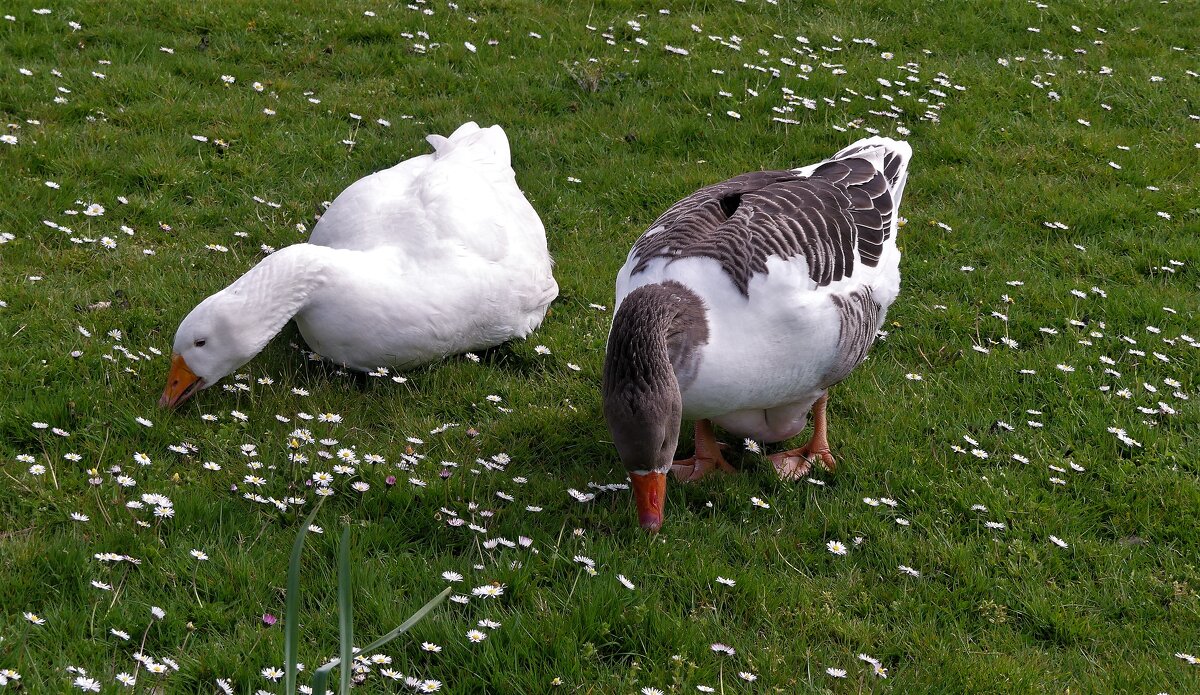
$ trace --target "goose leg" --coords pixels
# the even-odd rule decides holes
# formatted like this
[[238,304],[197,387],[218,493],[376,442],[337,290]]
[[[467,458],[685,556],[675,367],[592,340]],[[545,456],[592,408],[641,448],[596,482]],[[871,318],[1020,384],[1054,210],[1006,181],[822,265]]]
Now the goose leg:
[[774,454],[769,457],[781,479],[796,480],[808,474],[815,459],[828,471],[833,472],[836,467],[836,462],[829,449],[827,439],[827,421],[826,416],[827,394],[816,401],[811,411],[813,418],[813,433],[808,443],[799,448]]
[[736,469],[725,461],[721,453],[721,446],[716,441],[711,422],[705,419],[695,421],[695,453],[693,457],[686,459],[673,461],[672,471],[676,479],[681,482],[689,482],[697,480],[714,471],[718,470],[725,473],[737,473]]

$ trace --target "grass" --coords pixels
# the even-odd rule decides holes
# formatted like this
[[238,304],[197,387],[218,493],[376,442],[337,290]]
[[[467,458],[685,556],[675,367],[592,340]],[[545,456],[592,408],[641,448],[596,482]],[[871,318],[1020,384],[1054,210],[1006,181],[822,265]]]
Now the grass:
[[[396,672],[442,681],[444,693],[693,691],[700,683],[728,692],[1191,692],[1198,670],[1173,654],[1200,650],[1196,351],[1199,252],[1197,194],[1197,5],[1181,2],[1021,2],[681,3],[546,3],[467,0],[419,4],[64,2],[44,16],[18,0],[0,26],[0,113],[17,145],[0,144],[4,192],[0,215],[0,325],[0,667],[18,670],[25,689],[64,691],[82,669],[112,691],[116,673],[137,671],[137,691],[212,692],[219,677],[237,692],[279,689],[260,670],[283,665],[283,631],[260,616],[282,613],[289,548],[306,509],[247,500],[309,495],[294,483],[331,466],[315,453],[347,446],[388,459],[338,478],[302,562],[299,659],[311,668],[337,656],[336,542],[330,529],[353,525],[355,633],[383,635],[445,586],[443,570],[466,575],[456,590],[503,583],[503,596],[446,604],[384,650]],[[601,419],[597,388],[610,313],[613,279],[631,243],[661,210],[694,188],[752,169],[810,164],[864,134],[850,123],[894,136],[902,126],[916,153],[903,206],[904,287],[869,361],[831,394],[831,443],[842,467],[822,485],[780,483],[756,454],[733,454],[745,475],[669,490],[663,534],[641,534],[625,491],[578,503],[565,490],[625,480]],[[156,411],[173,332],[185,312],[258,261],[262,244],[278,247],[304,239],[320,204],[363,175],[425,151],[424,134],[449,132],[467,118],[507,128],[519,181],[544,219],[562,293],[534,339],[409,372],[406,383],[352,376],[302,358],[291,326],[242,371],[247,391],[208,390],[176,414]],[[289,463],[289,433],[300,425],[337,446],[303,445],[311,464]],[[125,506],[145,492],[170,497],[173,519]],[[130,658],[137,651],[180,666],[156,677]],[[920,64],[908,97],[876,80],[899,82],[909,61]],[[403,689],[377,670],[359,686],[364,693]],[[503,623],[476,645],[464,636],[481,618]],[[816,103],[781,114],[785,87]],[[297,412],[341,414],[341,424],[300,421]],[[879,658],[890,677],[876,678],[857,653]],[[95,202],[107,208],[101,217],[63,214]],[[488,531],[449,526],[445,508]],[[881,93],[893,94],[901,118],[887,118]],[[1122,427],[1141,447],[1123,446],[1107,428]],[[483,542],[529,537],[533,550]],[[844,558],[825,550],[832,539],[852,546]],[[508,455],[503,473],[475,462]],[[95,553],[125,554],[141,562],[96,560]],[[896,499],[898,507],[864,505],[863,497]],[[818,59],[794,53],[806,36]],[[443,481],[439,460],[462,464]],[[116,465],[137,487],[116,485]],[[596,561],[592,578],[574,556]]]

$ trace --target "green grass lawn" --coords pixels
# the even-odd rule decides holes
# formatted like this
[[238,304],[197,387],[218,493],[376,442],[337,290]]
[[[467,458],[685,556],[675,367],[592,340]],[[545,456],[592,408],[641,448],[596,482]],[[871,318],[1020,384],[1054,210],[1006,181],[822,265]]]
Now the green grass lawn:
[[[1178,654],[1200,653],[1200,416],[1200,271],[1200,5],[1193,2],[977,2],[556,2],[472,0],[399,3],[15,1],[0,26],[0,458],[0,667],[20,672],[8,691],[66,692],[84,669],[106,691],[166,692],[279,692],[262,670],[282,666],[282,629],[262,616],[282,616],[285,565],[314,471],[332,471],[338,449],[353,449],[360,463],[337,477],[304,557],[301,660],[313,668],[337,653],[336,540],[343,522],[353,525],[356,632],[364,644],[392,628],[460,573],[463,603],[449,602],[387,649],[362,682],[362,692],[410,691],[402,677],[438,680],[444,693],[794,692],[997,693],[1200,693],[1200,670]],[[649,537],[638,528],[629,491],[597,487],[626,481],[599,410],[599,379],[616,275],[631,244],[660,211],[696,188],[748,170],[808,165],[869,132],[907,139],[915,151],[901,214],[904,286],[870,359],[830,395],[830,441],[841,468],[817,482],[781,483],[763,458],[730,441],[741,476],[670,486],[663,533]],[[358,376],[304,358],[293,326],[233,378],[172,413],[157,410],[173,334],[185,313],[275,249],[305,239],[322,205],[355,179],[427,150],[426,133],[447,134],[466,119],[508,130],[518,181],[544,219],[562,293],[533,339],[412,371],[405,382]],[[499,623],[480,644],[465,638],[481,619]],[[503,584],[501,597],[478,598],[472,588]],[[138,652],[167,668],[160,676],[132,658]],[[299,427],[314,440],[288,448]]]

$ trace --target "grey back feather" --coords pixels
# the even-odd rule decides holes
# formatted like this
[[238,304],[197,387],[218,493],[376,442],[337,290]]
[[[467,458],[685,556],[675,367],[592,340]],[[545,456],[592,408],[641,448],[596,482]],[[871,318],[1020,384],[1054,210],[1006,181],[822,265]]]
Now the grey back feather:
[[786,259],[801,255],[807,260],[810,278],[820,287],[853,275],[856,261],[871,268],[877,265],[885,242],[890,236],[895,210],[889,182],[896,179],[876,170],[870,161],[851,156],[823,163],[807,177],[792,171],[753,171],[701,189],[672,206],[650,227],[655,233],[643,235],[633,247],[638,261],[631,274],[640,272],[655,258],[707,257],[716,259],[741,293],[746,296],[753,274],[767,272],[767,260],[771,255]]
[[843,380],[860,364],[864,361],[884,318],[882,309],[874,298],[872,290],[869,286],[843,294],[829,295],[839,316],[839,328],[836,359],[831,369],[823,379],[822,388],[827,388]]

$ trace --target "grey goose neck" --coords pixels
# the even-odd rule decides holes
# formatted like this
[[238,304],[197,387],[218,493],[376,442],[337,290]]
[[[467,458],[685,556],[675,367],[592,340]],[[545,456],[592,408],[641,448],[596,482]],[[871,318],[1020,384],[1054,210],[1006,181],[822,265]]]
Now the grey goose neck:
[[709,334],[707,311],[702,299],[680,282],[668,281],[662,283],[642,286],[629,293],[617,310],[610,333],[604,368],[603,389],[605,398],[637,399],[645,393],[673,388],[684,389],[694,380],[701,360],[700,348],[708,342]]

